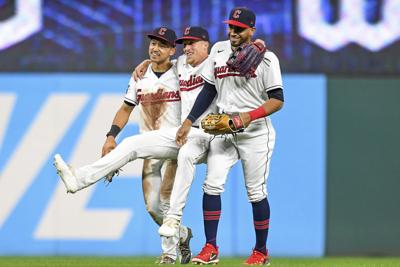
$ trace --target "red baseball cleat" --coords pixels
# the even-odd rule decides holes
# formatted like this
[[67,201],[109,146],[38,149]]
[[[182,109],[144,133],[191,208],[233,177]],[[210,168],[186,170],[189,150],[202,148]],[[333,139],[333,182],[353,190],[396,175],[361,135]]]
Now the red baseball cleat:
[[217,248],[212,245],[208,243],[206,243],[206,244],[198,255],[192,259],[192,263],[197,264],[201,264],[199,265],[206,264],[204,265],[212,264],[216,264],[219,262],[218,255],[218,246]]
[[250,256],[244,263],[246,265],[264,265],[269,266],[270,264],[269,262],[268,251],[267,254],[263,254],[263,253],[256,250],[253,250],[252,254]]

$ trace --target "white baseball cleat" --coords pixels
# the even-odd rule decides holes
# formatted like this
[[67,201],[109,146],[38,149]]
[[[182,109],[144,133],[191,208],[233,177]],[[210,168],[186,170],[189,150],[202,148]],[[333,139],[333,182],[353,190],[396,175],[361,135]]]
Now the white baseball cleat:
[[166,218],[163,223],[160,227],[158,231],[158,232],[161,236],[170,237],[175,236],[176,234],[179,230],[180,222],[177,220],[173,218]]
[[67,190],[67,193],[73,193],[77,192],[79,188],[78,189],[77,179],[73,173],[73,172],[72,168],[68,166],[59,154],[54,155],[54,165],[57,170],[57,173],[62,180]]

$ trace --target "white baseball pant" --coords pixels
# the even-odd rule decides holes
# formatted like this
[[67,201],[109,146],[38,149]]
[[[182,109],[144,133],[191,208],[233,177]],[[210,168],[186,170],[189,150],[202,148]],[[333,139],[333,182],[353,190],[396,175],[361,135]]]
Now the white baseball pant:
[[[214,137],[203,132],[201,133],[205,136],[202,138],[194,139],[182,146],[179,151],[178,158],[178,166],[172,191],[170,198],[170,207],[167,212],[166,216],[176,219],[180,221],[182,216],[191,185],[194,179],[195,168],[194,165],[196,164],[205,163],[207,159],[207,154],[211,140]],[[192,129],[192,131],[200,131],[197,129]]]
[[212,140],[208,154],[207,161],[207,175],[203,186],[203,190],[206,194],[213,195],[219,195],[224,191],[224,187],[229,171],[236,162],[241,159],[244,175],[245,184],[249,201],[254,202],[262,201],[267,195],[267,190],[266,183],[269,171],[269,166],[275,142],[275,131],[271,123],[268,123],[266,119],[261,119],[251,123],[249,127],[242,133],[235,135],[218,136]]
[[[142,179],[142,188],[146,209],[153,219],[158,225],[161,225],[165,214],[169,208],[169,201],[177,166],[176,160],[145,159],[143,164]],[[161,237],[161,245],[163,253],[174,259],[177,259],[177,251],[176,246],[179,242],[180,235],[178,234],[169,238]],[[186,227],[182,226],[180,227],[184,229]]]
[[171,193],[177,166],[176,160],[146,159],[143,164],[142,179],[142,188],[146,209],[153,219],[158,225],[162,224],[164,215],[165,215],[169,208],[169,201]]

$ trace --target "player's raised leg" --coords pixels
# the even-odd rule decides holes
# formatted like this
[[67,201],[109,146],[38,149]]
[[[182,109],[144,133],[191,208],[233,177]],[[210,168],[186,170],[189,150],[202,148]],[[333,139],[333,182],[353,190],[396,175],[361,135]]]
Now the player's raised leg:
[[72,168],[66,164],[60,154],[56,154],[54,157],[54,163],[53,163],[57,171],[57,173],[60,177],[66,188],[68,194],[69,193],[74,193],[79,190],[78,182]]
[[176,128],[169,128],[171,129],[152,131],[126,138],[114,149],[103,157],[93,163],[77,169],[67,166],[65,162],[60,155],[57,154],[54,158],[54,166],[56,167],[58,175],[60,176],[66,187],[68,192],[74,193],[95,183],[107,175],[114,172],[128,163],[139,158],[146,159],[154,158],[165,159],[176,159],[178,152],[178,147],[175,142],[175,138]]

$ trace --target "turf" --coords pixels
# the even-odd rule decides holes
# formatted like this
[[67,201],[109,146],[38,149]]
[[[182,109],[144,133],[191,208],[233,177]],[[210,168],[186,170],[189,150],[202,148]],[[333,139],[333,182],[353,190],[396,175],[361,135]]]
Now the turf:
[[[104,267],[108,266],[113,267],[152,266],[156,266],[154,257],[0,257],[0,266],[19,267],[25,266],[34,267],[88,267]],[[387,266],[400,267],[400,258],[352,258],[347,258],[273,258],[271,262],[271,267],[342,267],[385,267]],[[216,266],[241,266],[245,258],[221,258],[220,263]],[[196,265],[189,264],[188,266],[194,266]]]

